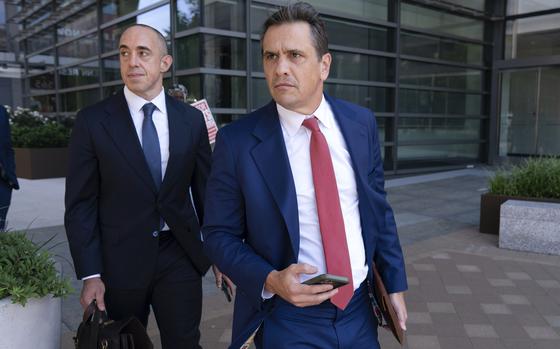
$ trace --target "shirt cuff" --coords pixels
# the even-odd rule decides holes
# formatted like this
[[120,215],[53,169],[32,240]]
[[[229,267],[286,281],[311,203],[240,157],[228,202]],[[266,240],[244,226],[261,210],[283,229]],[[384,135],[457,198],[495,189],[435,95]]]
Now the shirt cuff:
[[92,274],[94,275],[90,275],[82,278],[82,282],[83,281],[94,278],[99,278],[102,276],[99,274]]
[[266,290],[264,284],[263,287],[261,294],[261,298],[262,296],[263,300],[266,300],[272,298],[275,294]]

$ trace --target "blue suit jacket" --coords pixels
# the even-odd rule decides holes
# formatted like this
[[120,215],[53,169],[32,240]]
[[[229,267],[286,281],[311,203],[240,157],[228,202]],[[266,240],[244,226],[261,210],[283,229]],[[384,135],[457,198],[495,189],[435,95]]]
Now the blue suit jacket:
[[[299,233],[298,211],[295,188],[277,111],[274,101],[244,118],[220,130],[213,156],[213,163],[207,189],[206,212],[203,230],[205,251],[211,259],[238,286],[235,305],[231,348],[239,348],[263,320],[271,309],[275,299],[263,301],[260,295],[267,276],[272,270],[281,270],[298,261]],[[326,96],[347,144],[356,178],[364,243],[368,266],[374,259],[390,293],[406,290],[407,286],[403,257],[392,211],[386,199],[380,150],[375,119],[370,110]]]
[[19,189],[19,185],[17,179],[15,171],[15,161],[14,152],[11,141],[10,127],[7,112],[4,107],[0,105],[0,181],[2,181],[14,189]]

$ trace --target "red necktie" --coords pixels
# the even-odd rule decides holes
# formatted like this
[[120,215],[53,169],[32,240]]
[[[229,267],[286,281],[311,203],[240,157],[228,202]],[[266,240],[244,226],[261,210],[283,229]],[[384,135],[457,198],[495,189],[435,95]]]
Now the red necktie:
[[353,296],[353,286],[350,260],[344,224],[334,170],[327,142],[319,127],[317,119],[313,117],[304,120],[303,126],[311,130],[310,153],[318,216],[323,246],[328,273],[346,277],[350,280],[348,284],[340,288],[338,293],[331,298],[331,302],[343,311]]

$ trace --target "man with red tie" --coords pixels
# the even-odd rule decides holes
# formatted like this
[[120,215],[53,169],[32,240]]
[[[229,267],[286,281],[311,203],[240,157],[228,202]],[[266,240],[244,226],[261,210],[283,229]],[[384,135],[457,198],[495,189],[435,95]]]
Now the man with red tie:
[[[367,282],[372,280],[373,263],[378,267],[399,318],[401,327],[405,330],[406,310],[403,293],[407,288],[404,262],[392,211],[386,199],[381,158],[375,118],[369,110],[323,94],[324,82],[328,77],[331,60],[324,25],[313,7],[305,3],[296,3],[282,8],[266,21],[261,41],[265,76],[273,101],[219,132],[207,189],[206,214],[203,230],[205,251],[212,260],[238,286],[235,305],[231,348],[239,348],[254,338],[257,348],[342,348],[363,349],[378,348],[377,324],[368,295]],[[328,284],[306,285],[304,281],[323,273],[346,277],[350,283],[337,289]]]

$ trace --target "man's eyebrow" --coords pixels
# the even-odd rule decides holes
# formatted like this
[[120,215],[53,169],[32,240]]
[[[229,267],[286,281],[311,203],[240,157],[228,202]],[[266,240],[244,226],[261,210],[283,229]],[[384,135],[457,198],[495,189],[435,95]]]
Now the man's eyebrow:
[[[149,48],[150,47],[145,46],[137,46],[136,49],[141,50],[153,51]],[[122,44],[119,47],[119,49],[128,49],[130,48],[126,45]]]

